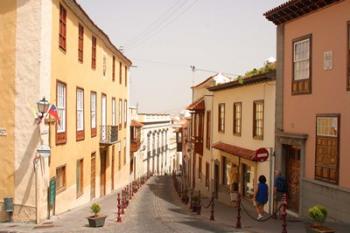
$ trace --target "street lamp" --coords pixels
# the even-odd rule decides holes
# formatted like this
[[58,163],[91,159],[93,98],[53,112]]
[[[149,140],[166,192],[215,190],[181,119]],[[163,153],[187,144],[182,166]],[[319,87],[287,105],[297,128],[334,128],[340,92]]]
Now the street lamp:
[[50,104],[49,103],[45,98],[44,96],[40,101],[37,102],[37,107],[38,111],[41,115],[39,117],[40,121],[44,116],[44,115],[48,110]]

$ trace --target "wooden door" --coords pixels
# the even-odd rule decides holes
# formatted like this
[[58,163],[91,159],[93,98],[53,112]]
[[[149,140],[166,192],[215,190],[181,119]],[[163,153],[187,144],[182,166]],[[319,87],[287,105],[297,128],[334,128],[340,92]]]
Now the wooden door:
[[300,149],[295,148],[291,146],[285,146],[286,169],[286,177],[288,189],[288,209],[289,209],[297,213],[299,212],[299,207],[300,185]]
[[112,165],[111,170],[111,190],[114,190],[114,185],[115,179],[114,181],[115,171],[115,148],[113,145],[112,150],[112,162],[111,167]]
[[217,164],[215,164],[214,169],[214,190],[216,198],[218,198],[219,181],[219,165]]
[[100,196],[104,196],[106,193],[106,152],[105,150],[101,150],[100,161],[101,159],[100,174]]
[[92,199],[96,197],[96,155],[94,152],[91,156],[91,166],[90,183],[90,199]]

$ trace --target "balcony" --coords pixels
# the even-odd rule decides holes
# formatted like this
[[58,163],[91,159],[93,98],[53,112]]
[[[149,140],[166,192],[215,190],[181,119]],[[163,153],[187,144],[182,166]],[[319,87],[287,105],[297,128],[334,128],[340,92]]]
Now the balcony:
[[141,144],[140,139],[141,138],[133,138],[135,139],[131,139],[130,147],[130,151],[133,152],[135,152],[139,150]]
[[116,143],[117,143],[118,139],[118,126],[106,125],[102,126],[100,126],[100,144],[105,145],[112,145]]

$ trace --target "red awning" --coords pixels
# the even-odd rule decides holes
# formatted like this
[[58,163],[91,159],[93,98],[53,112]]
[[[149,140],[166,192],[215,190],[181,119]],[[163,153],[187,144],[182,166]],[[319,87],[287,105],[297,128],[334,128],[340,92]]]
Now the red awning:
[[203,97],[199,99],[194,102],[187,107],[187,110],[197,111],[201,110],[205,110],[205,106],[204,97]]
[[135,120],[131,120],[131,126],[135,127],[140,128],[144,125],[143,124]]
[[254,161],[256,153],[256,151],[228,144],[220,142],[218,142],[213,145],[213,148],[217,149],[230,154],[246,159]]

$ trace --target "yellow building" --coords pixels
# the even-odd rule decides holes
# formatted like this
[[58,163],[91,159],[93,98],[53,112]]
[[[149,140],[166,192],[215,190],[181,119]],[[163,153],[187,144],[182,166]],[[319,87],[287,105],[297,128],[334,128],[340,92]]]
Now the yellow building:
[[[48,217],[48,203],[51,209],[50,215],[60,213],[107,194],[129,182],[129,129],[129,121],[127,115],[129,93],[128,74],[131,63],[112,43],[104,32],[97,26],[74,0],[29,0],[5,0],[0,2],[0,15],[1,21],[0,44],[0,78],[3,97],[0,101],[1,112],[0,117],[0,152],[2,156],[0,179],[0,208],[5,197],[13,198],[14,206],[14,221],[40,220]],[[48,118],[40,124],[36,124],[34,113],[37,103],[44,95],[51,104],[55,104],[61,121],[55,124],[52,118]],[[37,150],[40,144],[50,146],[52,155],[48,158],[41,157]],[[1,207],[0,220],[4,222],[8,217]],[[49,184],[56,189],[49,191],[49,201],[48,196]]]
[[[242,80],[236,80],[209,88],[213,95],[213,101],[212,110],[213,114],[212,143],[212,153],[213,167],[211,179],[213,180],[213,189],[220,200],[224,202],[229,203],[236,198],[235,192],[240,191],[243,198],[251,202],[253,198],[256,186],[258,182],[258,176],[263,175],[266,177],[269,188],[269,193],[272,194],[274,160],[273,153],[274,149],[275,115],[275,71],[269,72],[245,78]],[[272,201],[265,206],[266,211],[272,211]]]

